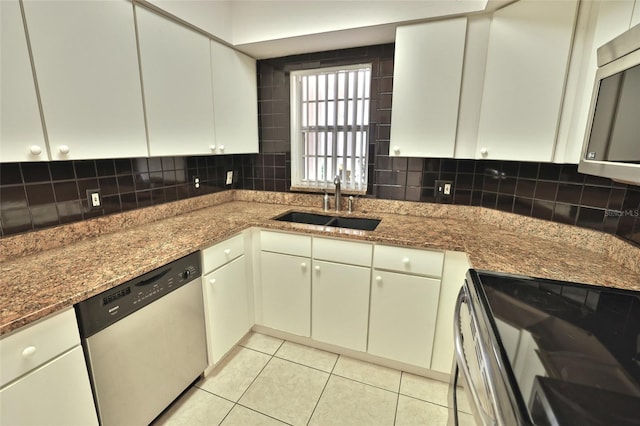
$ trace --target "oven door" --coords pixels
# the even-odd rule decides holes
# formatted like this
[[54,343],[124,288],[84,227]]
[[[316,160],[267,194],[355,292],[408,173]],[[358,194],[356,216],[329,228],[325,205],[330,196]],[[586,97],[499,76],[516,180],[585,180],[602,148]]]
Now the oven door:
[[455,308],[454,325],[455,353],[449,389],[449,413],[448,426],[466,423],[460,420],[466,415],[461,409],[462,403],[460,395],[464,390],[468,397],[470,409],[476,424],[481,425],[495,425],[500,424],[495,413],[491,385],[487,378],[487,353],[483,348],[477,335],[478,325],[472,306],[469,302],[467,287],[463,286],[459,293]]

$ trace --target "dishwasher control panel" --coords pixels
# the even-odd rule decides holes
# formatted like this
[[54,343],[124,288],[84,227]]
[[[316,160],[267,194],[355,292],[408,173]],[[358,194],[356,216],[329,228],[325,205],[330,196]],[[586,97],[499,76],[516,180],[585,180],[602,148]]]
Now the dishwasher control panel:
[[89,337],[113,323],[201,276],[200,253],[195,252],[129,281],[79,303],[75,307],[80,329],[80,333],[83,338]]

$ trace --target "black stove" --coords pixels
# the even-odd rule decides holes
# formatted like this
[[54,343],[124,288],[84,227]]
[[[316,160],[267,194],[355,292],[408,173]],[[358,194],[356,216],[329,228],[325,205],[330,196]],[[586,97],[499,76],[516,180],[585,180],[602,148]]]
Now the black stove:
[[495,350],[516,400],[514,406],[521,410],[520,416],[537,425],[555,424],[566,425],[640,425],[640,292],[543,279],[470,270],[468,276],[480,305],[485,312],[497,346]]

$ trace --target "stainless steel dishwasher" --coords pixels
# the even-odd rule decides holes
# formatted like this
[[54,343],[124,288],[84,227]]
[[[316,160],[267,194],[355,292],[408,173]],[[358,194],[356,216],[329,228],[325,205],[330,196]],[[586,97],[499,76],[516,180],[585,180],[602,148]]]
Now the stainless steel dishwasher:
[[104,426],[119,425],[147,425],[156,417],[207,368],[206,341],[200,259],[198,252],[189,255],[75,305],[100,423]]

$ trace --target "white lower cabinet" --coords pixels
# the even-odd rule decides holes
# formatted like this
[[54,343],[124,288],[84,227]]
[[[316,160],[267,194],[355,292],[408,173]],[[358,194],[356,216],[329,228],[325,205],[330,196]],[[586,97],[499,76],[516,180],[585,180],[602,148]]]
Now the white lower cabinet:
[[249,309],[249,297],[247,289],[246,259],[243,255],[211,273],[206,275],[204,279],[206,305],[210,318],[208,326],[209,350],[210,363],[215,364],[223,358],[251,328],[252,324]]
[[279,331],[305,337],[310,344],[316,342],[363,353],[394,363],[449,374],[453,357],[453,312],[456,296],[469,266],[466,253],[419,249],[332,238],[260,230],[259,272],[256,276],[256,324]]
[[371,305],[369,323],[369,340],[368,353],[379,356],[430,369],[438,308],[444,253],[439,251],[421,250],[399,247],[376,245],[374,249],[373,270],[371,286]]
[[341,264],[330,262],[314,260],[313,265],[312,296],[312,328],[311,337],[316,340],[359,351],[366,351],[368,322],[370,267],[365,267]]
[[70,308],[43,320],[23,328],[0,339],[0,425],[97,425],[98,421],[91,390],[89,378],[80,340],[74,310]]
[[368,353],[426,368],[430,367],[440,287],[440,279],[396,273],[384,271],[374,270],[371,285],[371,308],[369,330],[369,340]]
[[437,317],[436,321],[433,351],[430,369],[439,372],[447,374],[451,373],[452,362],[454,355],[454,347],[453,324],[455,303],[460,289],[464,282],[467,270],[471,267],[466,253],[454,251],[446,251],[445,254],[441,282]]
[[306,337],[310,337],[311,301],[311,264],[310,258],[263,251],[260,255],[262,268],[261,280],[262,300],[262,325],[279,330]]
[[215,365],[230,351],[253,326],[253,312],[252,295],[249,290],[249,285],[247,259],[245,252],[245,234],[239,234],[202,251],[203,287],[205,306],[205,312],[208,354],[210,365]]
[[35,370],[19,380],[0,390],[0,425],[85,425],[98,424],[85,364],[83,352],[79,345],[75,348]]

